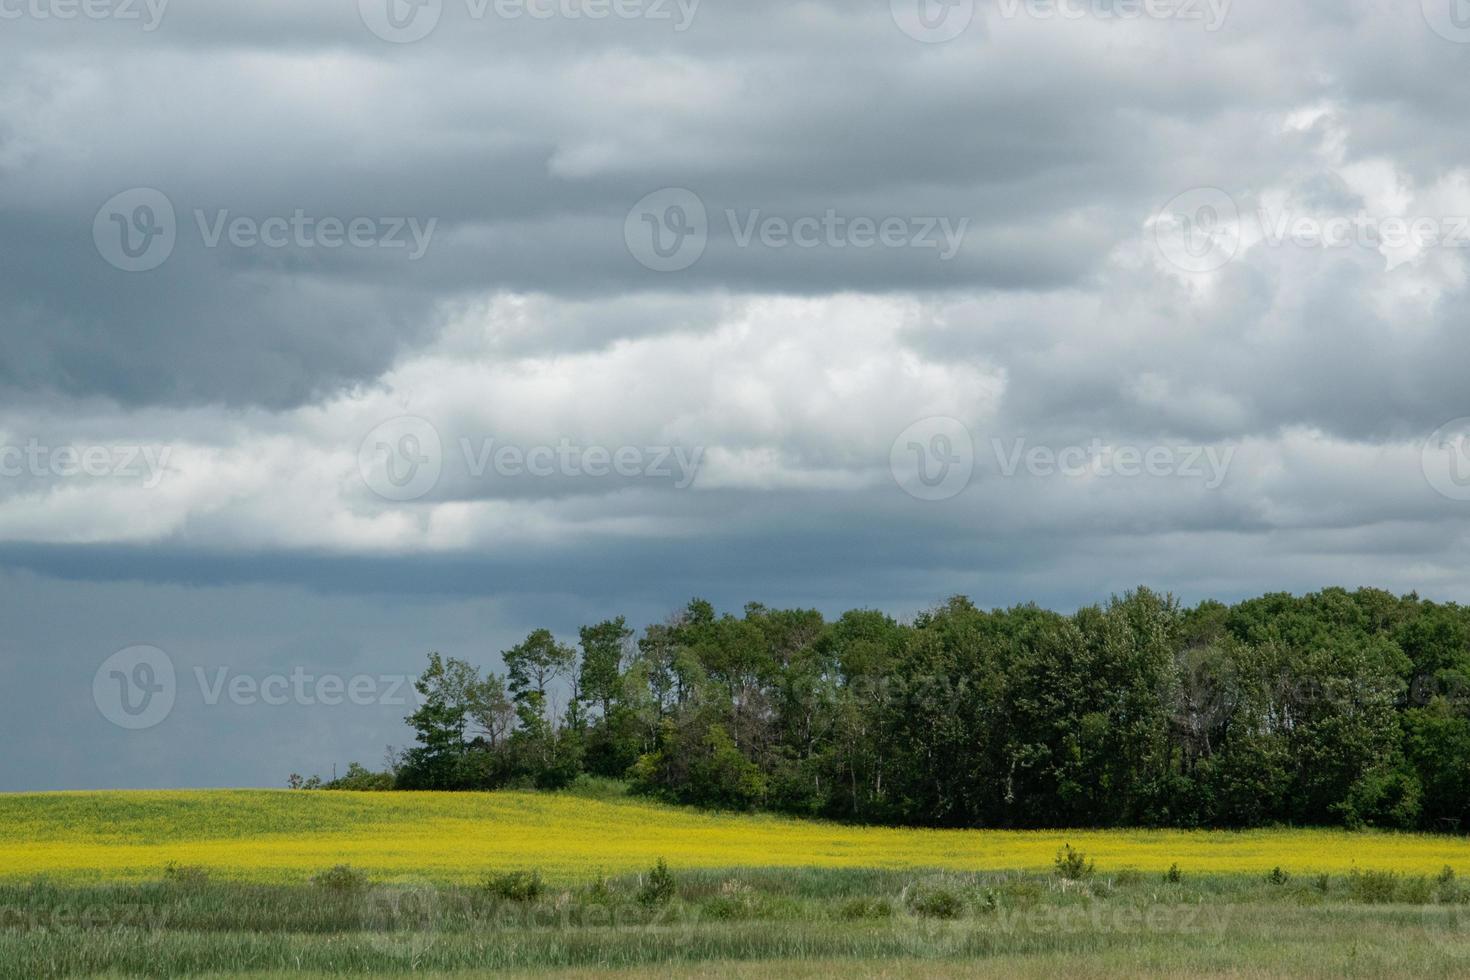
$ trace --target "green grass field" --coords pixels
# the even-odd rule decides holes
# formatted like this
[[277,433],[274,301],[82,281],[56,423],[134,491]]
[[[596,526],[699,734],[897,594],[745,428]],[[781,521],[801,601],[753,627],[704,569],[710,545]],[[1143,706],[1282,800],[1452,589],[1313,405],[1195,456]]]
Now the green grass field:
[[[0,797],[0,978],[355,975],[502,976],[857,977],[1470,976],[1470,878],[1464,843],[1458,839],[1286,831],[1252,834],[1064,834],[1097,863],[1093,872],[1065,879],[1051,867],[1060,835],[882,830],[688,811],[629,800],[604,786],[594,793],[455,795],[288,793],[49,794]],[[647,869],[667,856],[673,878],[662,888]],[[313,880],[318,873],[345,860],[356,870]]]

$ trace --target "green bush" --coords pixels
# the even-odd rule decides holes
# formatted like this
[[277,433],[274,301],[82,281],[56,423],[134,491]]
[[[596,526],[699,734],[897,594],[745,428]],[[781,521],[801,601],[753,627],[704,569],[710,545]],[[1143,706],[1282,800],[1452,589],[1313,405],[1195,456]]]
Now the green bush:
[[1279,866],[1275,866],[1266,876],[1267,883],[1276,886],[1283,886],[1289,882],[1291,876]]
[[893,910],[889,902],[873,897],[857,897],[849,900],[842,905],[839,911],[840,918],[848,920],[884,919],[892,916]]
[[1182,872],[1177,862],[1173,863],[1165,875],[1165,882],[1172,884],[1178,884],[1182,882]]
[[487,875],[481,882],[481,889],[496,899],[520,902],[531,902],[536,900],[542,895],[544,888],[539,871],[531,870]]
[[1357,901],[1375,904],[1393,903],[1398,896],[1400,881],[1398,874],[1391,871],[1362,871],[1354,870],[1350,875],[1348,881],[1350,894]]
[[365,890],[370,882],[365,873],[346,864],[340,864],[315,875],[311,880],[314,885],[337,894],[354,894]]
[[960,917],[964,909],[964,903],[958,894],[946,888],[937,886],[911,888],[906,901],[907,907],[913,914],[923,918],[943,919],[947,920]]
[[1054,861],[1056,874],[1066,880],[1081,880],[1094,874],[1095,867],[1093,862],[1088,861],[1084,853],[1076,850],[1068,843],[1059,850]]
[[1454,871],[1448,864],[1436,876],[1434,880],[1434,900],[1442,904],[1458,904],[1464,901],[1465,897]]
[[660,858],[657,863],[644,878],[638,892],[638,901],[645,906],[653,906],[667,904],[675,897],[675,880],[664,859]]

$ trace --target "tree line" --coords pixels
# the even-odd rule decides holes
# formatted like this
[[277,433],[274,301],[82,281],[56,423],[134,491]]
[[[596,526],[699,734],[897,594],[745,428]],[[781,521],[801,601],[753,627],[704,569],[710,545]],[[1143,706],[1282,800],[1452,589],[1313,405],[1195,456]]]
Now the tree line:
[[540,628],[503,654],[503,675],[433,653],[417,685],[421,706],[407,719],[418,739],[380,774],[355,766],[337,786],[437,790],[563,787],[583,773],[628,780],[636,791],[681,803],[888,824],[954,827],[1345,825],[1456,831],[1470,813],[1470,609],[1369,589],[1266,595],[1229,605],[1209,600],[1187,608],[1172,597],[1141,589],[1066,616],[1031,605],[987,611],[958,596],[904,623],[876,610],[853,610],[829,622],[818,611],[749,605],[736,617],[697,599],[666,620],[635,634],[622,617],[582,628],[574,645]]

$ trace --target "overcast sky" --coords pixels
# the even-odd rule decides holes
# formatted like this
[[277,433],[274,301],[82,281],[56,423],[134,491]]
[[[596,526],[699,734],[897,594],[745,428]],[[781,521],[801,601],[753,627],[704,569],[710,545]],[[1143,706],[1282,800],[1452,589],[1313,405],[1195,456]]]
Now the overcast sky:
[[785,0],[0,0],[0,789],[279,784],[407,741],[405,688],[430,649],[495,667],[499,651],[543,624],[572,640],[578,625],[621,613],[640,626],[700,595],[736,612],[747,601],[910,614],[956,592],[989,606],[1032,600],[1067,611],[1142,583],[1196,600],[1367,584],[1460,602],[1470,596],[1470,389],[1470,9],[1460,0]]

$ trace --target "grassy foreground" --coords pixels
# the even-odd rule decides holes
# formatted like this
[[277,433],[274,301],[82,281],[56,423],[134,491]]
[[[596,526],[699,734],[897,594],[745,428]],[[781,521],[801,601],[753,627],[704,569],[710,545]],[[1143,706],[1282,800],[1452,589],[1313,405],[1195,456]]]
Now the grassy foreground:
[[1160,872],[1176,863],[1193,873],[1263,873],[1278,866],[1297,874],[1384,870],[1428,876],[1448,865],[1470,875],[1470,838],[1314,830],[1230,832],[1134,831],[1074,832],[937,831],[856,827],[770,817],[706,813],[629,799],[606,790],[596,794],[481,793],[447,794],[255,791],[104,792],[0,795],[0,881],[40,876],[75,882],[146,881],[169,862],[205,867],[214,878],[270,883],[301,882],[331,864],[349,863],[383,880],[405,877],[442,883],[472,883],[487,871],[536,868],[551,881],[570,883],[645,869],[660,857],[683,869],[777,867],[1045,871],[1064,841],[1084,850],[1104,869]]
[[[1470,976],[1470,844],[1453,838],[1305,831],[1238,834],[1151,832],[1075,833],[923,832],[701,813],[628,800],[605,787],[597,793],[440,795],[255,792],[95,793],[0,796],[0,978],[369,975],[626,977],[1093,977]],[[1083,850],[1097,866],[1062,877],[1051,865],[1063,840]],[[662,880],[648,869],[659,856],[668,860],[673,876]],[[344,862],[354,869],[324,877],[317,873]]]
[[143,884],[86,886],[38,884],[0,886],[0,978],[380,975],[697,977],[853,976],[866,977],[1404,976],[1470,976],[1470,935],[1465,928],[1466,894],[1457,882],[1362,875],[1276,882],[1236,875],[1164,881],[1162,876],[1096,875],[1075,882],[1048,875],[775,869],[766,871],[678,873],[672,891],[656,903],[645,899],[647,879],[633,876],[510,898],[489,888],[411,883],[351,887],[217,883],[195,872]]

